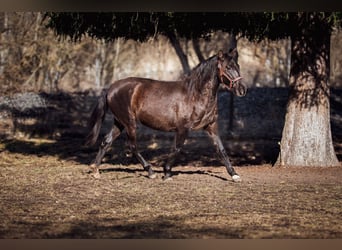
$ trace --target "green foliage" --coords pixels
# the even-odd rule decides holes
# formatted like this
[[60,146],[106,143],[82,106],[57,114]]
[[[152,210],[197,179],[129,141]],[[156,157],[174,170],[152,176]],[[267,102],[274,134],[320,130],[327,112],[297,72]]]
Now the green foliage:
[[227,14],[227,19],[232,23],[234,22],[238,24],[227,25],[226,31],[246,37],[250,40],[255,41],[260,41],[267,38],[267,39],[274,40],[292,37],[302,32],[302,29],[320,29],[325,26],[325,29],[319,31],[321,32],[331,32],[332,28],[342,26],[340,21],[342,18],[341,13],[329,13],[321,12],[317,13],[307,12],[259,12],[255,13],[241,13]]
[[75,41],[81,39],[85,34],[93,38],[98,38],[108,40],[113,40],[119,37],[141,41],[145,40],[154,34],[154,28],[153,13],[142,12],[132,13],[134,12],[126,13],[70,13],[46,13],[46,18],[48,18],[48,22],[47,27],[54,29],[57,35],[64,37],[69,37]]
[[246,37],[253,41],[260,41],[266,38],[273,40],[289,37],[297,34],[304,27],[314,29],[319,26],[319,28],[326,27],[322,32],[331,32],[333,27],[341,27],[342,13],[338,12],[327,13],[325,12],[231,12],[227,13],[219,12],[191,12],[187,13],[183,12],[127,12],[111,13],[107,12],[103,13],[99,12],[93,13],[58,13],[48,12],[45,16],[48,20],[47,26],[54,29],[57,35],[64,37],[69,37],[73,40],[79,40],[85,35],[95,38],[110,40],[120,37],[142,41],[159,34],[167,35],[171,33],[176,34],[180,37],[189,39],[201,37],[209,37],[213,31],[220,30]]

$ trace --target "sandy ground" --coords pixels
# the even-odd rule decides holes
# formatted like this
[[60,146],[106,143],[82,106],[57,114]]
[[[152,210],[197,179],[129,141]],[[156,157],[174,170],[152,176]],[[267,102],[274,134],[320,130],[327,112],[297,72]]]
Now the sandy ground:
[[[158,177],[152,180],[147,178],[147,174],[135,161],[114,153],[108,154],[101,168],[101,180],[93,179],[89,173],[88,163],[94,156],[97,150],[80,148],[77,142],[70,143],[45,140],[12,140],[0,142],[0,238],[342,238],[342,167],[272,167],[269,163],[256,165],[237,164],[235,168],[242,178],[241,184],[232,182],[225,169],[214,157],[210,158],[211,151],[200,149],[186,149],[173,169],[174,175],[172,181],[163,182],[161,165],[167,156],[167,152],[147,149],[143,152],[152,152],[147,157],[153,164]],[[232,157],[232,163],[241,162],[236,158]]]

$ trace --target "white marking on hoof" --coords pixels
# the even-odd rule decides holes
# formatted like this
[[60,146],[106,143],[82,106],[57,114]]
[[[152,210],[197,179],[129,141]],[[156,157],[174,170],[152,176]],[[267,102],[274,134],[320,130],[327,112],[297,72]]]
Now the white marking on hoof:
[[172,177],[165,177],[164,175],[163,180],[164,181],[172,181],[173,180]]
[[92,174],[92,177],[96,179],[100,179],[101,177],[101,176],[99,172],[96,172]]
[[148,178],[153,179],[154,179],[158,176],[154,173],[153,174],[148,176]]
[[234,182],[241,182],[241,179],[239,175],[233,175],[232,178]]

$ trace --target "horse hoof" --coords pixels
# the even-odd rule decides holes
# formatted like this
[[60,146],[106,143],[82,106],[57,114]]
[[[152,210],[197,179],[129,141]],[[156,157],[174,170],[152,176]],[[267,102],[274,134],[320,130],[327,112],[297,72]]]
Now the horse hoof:
[[101,177],[101,176],[99,172],[96,172],[92,174],[92,177],[96,179],[100,179]]
[[150,175],[148,175],[149,180],[150,179],[154,179],[158,176],[154,173]]
[[163,181],[171,181],[172,179],[172,177],[170,176],[164,176],[163,179]]
[[239,175],[233,175],[232,178],[233,181],[236,182],[241,182],[241,179]]

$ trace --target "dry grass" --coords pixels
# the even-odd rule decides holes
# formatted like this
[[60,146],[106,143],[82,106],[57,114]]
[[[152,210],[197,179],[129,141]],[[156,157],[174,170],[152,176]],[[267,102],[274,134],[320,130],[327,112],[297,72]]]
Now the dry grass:
[[[37,140],[24,141],[5,141],[0,144],[0,188],[1,192],[0,207],[0,238],[7,238],[342,238],[341,214],[342,196],[342,168],[272,168],[271,165],[243,166],[235,167],[243,179],[242,183],[233,183],[222,166],[209,166],[191,165],[191,158],[188,165],[178,166],[173,169],[175,174],[173,180],[168,182],[161,181],[162,168],[154,167],[159,177],[151,181],[139,165],[130,163],[123,164],[102,164],[102,177],[99,181],[90,177],[86,162],[92,157],[94,152],[68,144]],[[63,150],[70,153],[58,154]]]

